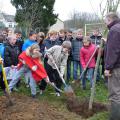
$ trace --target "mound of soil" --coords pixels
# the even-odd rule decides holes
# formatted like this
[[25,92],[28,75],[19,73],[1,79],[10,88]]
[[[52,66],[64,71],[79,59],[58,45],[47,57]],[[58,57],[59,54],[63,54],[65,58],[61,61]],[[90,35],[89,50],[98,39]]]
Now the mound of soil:
[[107,111],[108,110],[107,106],[101,103],[98,103],[94,102],[93,105],[93,109],[92,110],[88,110],[89,102],[88,100],[84,100],[80,101],[76,98],[75,97],[71,98],[73,97],[70,98],[70,96],[68,100],[67,98],[66,105],[67,103],[67,108],[68,110],[77,114],[83,117],[84,118],[88,118],[92,116],[96,113],[104,111]]
[[53,105],[52,105],[46,101],[40,101],[36,99],[33,99],[29,97],[22,95],[14,94],[12,97],[12,101],[15,103],[11,106],[10,106],[6,102],[6,97],[4,96],[0,97],[0,120],[80,120],[82,119],[78,116],[74,114],[71,114],[71,113],[58,108],[59,107],[57,107]]

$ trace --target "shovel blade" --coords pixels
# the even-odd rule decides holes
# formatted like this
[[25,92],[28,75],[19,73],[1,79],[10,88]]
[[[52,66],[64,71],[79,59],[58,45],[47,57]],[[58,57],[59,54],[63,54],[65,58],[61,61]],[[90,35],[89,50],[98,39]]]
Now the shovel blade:
[[74,97],[75,95],[75,94],[71,86],[69,85],[67,85],[64,89],[65,95],[68,97]]

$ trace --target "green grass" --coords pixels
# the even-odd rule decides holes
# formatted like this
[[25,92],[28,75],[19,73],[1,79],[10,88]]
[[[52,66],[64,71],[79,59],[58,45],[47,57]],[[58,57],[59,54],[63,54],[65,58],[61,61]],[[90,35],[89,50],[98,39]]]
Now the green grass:
[[[41,101],[46,101],[50,103],[51,104],[55,104],[53,105],[58,106],[58,108],[62,109],[66,109],[65,106],[65,96],[63,95],[60,97],[56,97],[54,93],[55,93],[53,88],[51,86],[47,86],[47,88],[43,95],[38,95],[38,99]],[[95,98],[94,100],[98,102],[105,103],[109,102],[108,101],[108,94],[107,89],[104,84],[102,80],[101,81],[99,84],[100,85],[96,85],[96,89]],[[83,99],[85,98],[89,99],[90,95],[90,86],[88,81],[87,83],[87,88],[86,90],[82,90],[80,87],[75,89],[75,92],[79,99]],[[108,116],[108,113],[107,112],[103,112],[101,113],[95,114],[94,116],[86,120],[107,120]],[[24,84],[23,82],[19,89],[18,93],[28,95],[26,96],[30,96],[30,89],[26,88]],[[2,95],[2,91],[0,89],[0,95]]]
[[101,112],[103,113],[96,114],[92,117],[87,120],[108,120],[108,112]]

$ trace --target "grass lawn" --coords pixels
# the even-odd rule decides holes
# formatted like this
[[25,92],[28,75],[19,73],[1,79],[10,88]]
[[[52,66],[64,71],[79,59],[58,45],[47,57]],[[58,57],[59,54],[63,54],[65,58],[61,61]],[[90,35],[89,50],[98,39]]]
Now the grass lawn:
[[[54,105],[60,109],[62,110],[66,110],[65,103],[65,96],[63,95],[60,97],[56,97],[54,93],[54,89],[51,87],[49,85],[43,95],[38,95],[38,99],[41,101],[45,101],[49,102],[49,103]],[[107,88],[105,86],[102,80],[101,81],[98,86],[97,84],[96,87],[95,101],[104,103],[108,103],[108,97],[107,99],[108,95]],[[80,88],[75,89],[75,92],[79,99],[81,99],[85,98],[89,99],[90,95],[90,93],[89,82],[87,82],[87,89],[85,90],[83,90]],[[108,118],[108,112],[104,112],[96,114],[94,116],[86,120],[107,120]],[[30,96],[30,90],[26,88],[24,84],[22,82],[22,84],[19,89],[18,93],[23,94]],[[2,95],[2,91],[0,91],[0,95]],[[72,119],[74,120],[74,118]]]

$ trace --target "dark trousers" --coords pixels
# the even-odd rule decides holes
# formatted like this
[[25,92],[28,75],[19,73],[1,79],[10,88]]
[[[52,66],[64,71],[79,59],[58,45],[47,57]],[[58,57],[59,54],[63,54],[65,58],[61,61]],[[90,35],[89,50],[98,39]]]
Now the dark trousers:
[[1,71],[0,73],[0,86],[2,90],[5,90],[5,85],[3,79],[3,75]]
[[[50,82],[54,82],[57,87],[61,89],[62,83],[62,81],[56,69],[54,69],[48,64],[46,60],[44,62],[46,71],[48,76],[50,80]],[[47,85],[48,84],[44,81],[46,80],[42,80],[40,86],[38,87],[42,90],[46,90],[45,89]],[[58,92],[57,89],[56,92]]]
[[71,71],[72,66],[71,68],[72,64],[72,63],[70,59],[68,59],[67,62],[67,81],[68,83],[70,79],[72,74]]
[[111,104],[110,115],[110,119],[108,120],[120,120],[120,104],[113,102]]
[[[39,89],[41,90],[45,90],[47,85],[46,81],[43,79],[39,85]],[[46,71],[48,67],[47,68],[48,64],[47,65],[48,58],[45,58],[44,61],[44,66]]]

